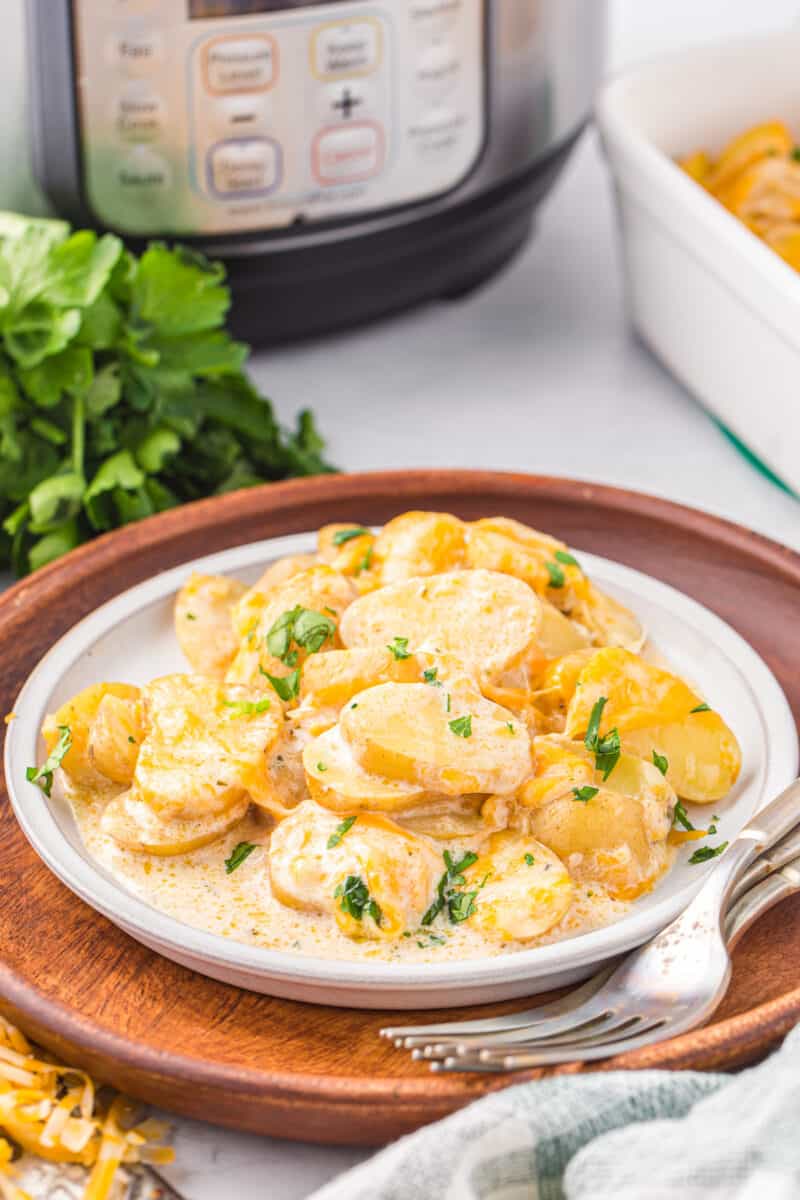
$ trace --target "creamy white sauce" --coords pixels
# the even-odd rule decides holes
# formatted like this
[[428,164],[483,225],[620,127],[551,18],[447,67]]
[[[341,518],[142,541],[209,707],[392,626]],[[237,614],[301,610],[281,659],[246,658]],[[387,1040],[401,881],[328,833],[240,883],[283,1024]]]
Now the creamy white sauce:
[[[430,928],[411,930],[396,940],[358,941],[345,937],[330,914],[297,911],[280,903],[271,893],[267,857],[270,834],[268,825],[253,811],[222,839],[189,853],[165,857],[122,849],[100,826],[100,817],[112,791],[74,790],[69,797],[78,827],[89,854],[132,892],[162,912],[190,926],[251,945],[331,959],[418,962],[472,959],[506,954],[563,939],[617,921],[630,910],[632,903],[610,899],[598,883],[583,884],[575,880],[572,906],[562,921],[541,937],[527,942],[489,940],[467,922],[453,926],[440,917]],[[225,861],[235,846],[245,840],[258,846],[235,871],[226,874]]]

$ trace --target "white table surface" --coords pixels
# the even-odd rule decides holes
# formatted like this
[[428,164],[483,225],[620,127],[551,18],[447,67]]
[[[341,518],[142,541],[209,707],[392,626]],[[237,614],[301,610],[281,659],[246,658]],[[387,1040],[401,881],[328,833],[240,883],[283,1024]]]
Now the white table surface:
[[[588,134],[541,213],[537,235],[517,261],[488,287],[464,301],[434,306],[351,334],[258,357],[254,365],[257,378],[287,421],[300,403],[314,407],[328,436],[332,458],[347,470],[439,465],[501,468],[569,475],[642,489],[722,514],[800,549],[800,503],[774,486],[745,461],[698,404],[663,369],[627,329],[616,253],[610,192],[594,136]],[[181,1120],[177,1124],[177,1165],[164,1173],[191,1200],[275,1198],[297,1200],[363,1156],[360,1151],[286,1143],[236,1134]]]

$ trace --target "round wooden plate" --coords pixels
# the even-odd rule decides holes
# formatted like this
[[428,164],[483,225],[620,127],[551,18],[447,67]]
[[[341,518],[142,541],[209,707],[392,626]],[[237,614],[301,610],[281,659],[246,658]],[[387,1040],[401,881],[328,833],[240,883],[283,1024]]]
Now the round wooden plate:
[[[397,1015],[324,1008],[257,996],[195,974],[145,949],[77,899],[52,876],[28,846],[10,810],[4,789],[0,806],[0,1009],[41,1043],[133,1095],[204,1120],[287,1138],[358,1145],[378,1144],[447,1114],[488,1091],[535,1076],[435,1075],[377,1037],[379,1026],[397,1021]],[[410,507],[453,511],[467,518],[500,514],[516,517],[574,544],[641,569],[680,588],[719,614],[752,643],[781,681],[796,717],[800,716],[797,621],[800,604],[800,556],[746,530],[707,515],[633,492],[558,479],[474,471],[410,471],[301,480],[245,491],[184,507],[99,539],[13,587],[0,598],[0,701],[7,712],[27,674],[54,640],[97,605],[155,572],[229,546],[345,520],[377,524]],[[732,987],[712,1023],[700,1031],[601,1064],[598,1069],[657,1067],[723,1068],[750,1061],[775,1043],[800,1017],[800,898],[771,911],[741,942],[735,957]],[[527,1004],[518,1000],[458,1015],[514,1010]],[[444,1015],[403,1013],[403,1024]]]

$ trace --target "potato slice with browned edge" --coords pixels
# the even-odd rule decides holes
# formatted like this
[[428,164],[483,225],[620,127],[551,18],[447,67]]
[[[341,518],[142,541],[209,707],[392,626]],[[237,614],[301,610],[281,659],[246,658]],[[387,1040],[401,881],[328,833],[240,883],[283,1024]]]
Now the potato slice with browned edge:
[[307,658],[302,674],[300,697],[316,707],[340,707],[358,693],[377,683],[391,681],[406,682],[419,681],[422,671],[413,655],[398,659],[385,647],[373,646],[342,650],[333,650]]
[[526,941],[544,934],[564,917],[572,902],[573,888],[569,873],[557,854],[533,837],[510,830],[492,834],[485,849],[474,863],[463,872],[465,881],[460,891],[472,900],[472,912],[466,920],[486,936],[506,941],[515,940]]
[[71,745],[61,762],[61,768],[73,783],[85,786],[95,786],[105,778],[98,771],[90,756],[89,749],[90,732],[103,698],[107,695],[112,695],[124,700],[136,700],[139,696],[139,690],[136,686],[120,683],[100,683],[91,685],[66,702],[53,714],[47,714],[41,731],[49,755],[53,751],[59,740],[59,727],[70,727]]
[[269,851],[269,867],[272,892],[280,902],[293,908],[331,913],[344,935],[356,939],[382,939],[399,937],[406,929],[416,928],[429,905],[441,872],[441,858],[429,843],[374,812],[356,814],[344,821],[308,800],[296,810],[272,833]]
[[144,735],[142,705],[138,699],[124,698],[108,692],[102,699],[90,728],[88,743],[88,757],[95,768],[106,778],[116,783],[129,785],[132,781],[140,745]]
[[380,684],[361,693],[341,712],[339,728],[356,761],[364,770],[378,776],[413,784],[428,792],[456,796],[472,793],[510,792],[516,789],[530,770],[530,743],[526,727],[505,709],[485,699],[470,681],[438,688],[423,684]]
[[667,778],[680,797],[699,803],[712,803],[724,797],[735,783],[740,769],[741,755],[737,739],[721,717],[706,706],[699,695],[678,677],[621,648],[606,648],[595,653],[581,672],[567,714],[565,732],[568,737],[581,740],[586,733],[593,709],[600,700],[605,699],[599,727],[600,737],[617,728],[623,749],[652,761],[654,752],[668,760]]
[[527,585],[509,576],[485,570],[458,570],[424,579],[416,579],[389,585],[359,598],[344,613],[340,626],[341,639],[347,647],[392,645],[396,638],[406,639],[408,651],[424,650],[453,655],[471,672],[492,681],[519,664],[528,656],[542,657],[536,640],[541,621],[541,603]]
[[464,523],[449,513],[409,511],[388,522],[379,533],[373,547],[374,568],[382,584],[398,582],[418,577],[433,575],[466,565],[465,560]]
[[350,747],[345,743],[339,726],[334,726],[306,745],[303,755],[307,786],[311,795],[320,805],[337,812],[373,811],[386,812],[400,812],[417,807],[426,797],[425,789],[413,782],[382,777],[365,770],[356,760]]
[[111,800],[104,810],[101,819],[101,829],[127,850],[165,856],[189,853],[220,838],[246,815],[250,801],[245,797],[238,799],[228,807],[212,815],[196,818],[166,818],[128,790]]
[[223,678],[236,653],[239,642],[232,623],[233,608],[247,590],[246,585],[238,580],[222,576],[213,576],[193,573],[177,594],[174,613],[175,628],[179,644],[192,669],[198,673],[215,678]]

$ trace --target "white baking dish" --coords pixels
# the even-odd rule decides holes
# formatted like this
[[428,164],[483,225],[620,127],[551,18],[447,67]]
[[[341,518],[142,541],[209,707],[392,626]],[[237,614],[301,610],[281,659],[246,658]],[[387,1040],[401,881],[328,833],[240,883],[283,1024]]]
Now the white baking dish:
[[699,49],[638,67],[606,85],[597,105],[597,120],[616,183],[631,317],[642,338],[700,400],[789,486],[800,492],[800,277],[676,166],[672,159],[701,147],[717,153],[731,137],[751,125],[767,119],[782,119],[800,135],[800,32],[793,32]]

